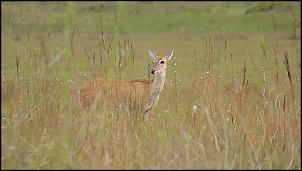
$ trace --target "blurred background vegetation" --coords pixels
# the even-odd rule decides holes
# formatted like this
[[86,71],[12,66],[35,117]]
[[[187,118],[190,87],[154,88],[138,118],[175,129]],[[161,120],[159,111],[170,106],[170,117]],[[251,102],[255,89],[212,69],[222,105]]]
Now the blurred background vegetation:
[[[131,1],[124,3],[124,10],[122,17],[119,21],[120,29],[120,33],[127,34],[204,34],[213,33],[240,34],[257,33],[271,34],[275,31],[272,28],[273,22],[272,18],[275,14],[277,31],[279,33],[286,33],[293,28],[293,20],[289,20],[293,13],[297,18],[298,26],[301,22],[300,19],[301,9],[300,2],[292,1],[238,2],[227,1],[225,2],[213,2],[199,1],[193,2],[177,1],[173,2],[165,1]],[[52,2],[38,1],[36,2],[1,2],[1,28],[2,34],[23,34],[44,32],[51,34],[64,31],[67,2]],[[115,12],[117,9],[117,2],[113,1],[100,1],[88,2],[74,2],[74,23],[78,26],[82,33],[99,33],[101,29],[108,30],[109,33],[113,33],[115,24]]]

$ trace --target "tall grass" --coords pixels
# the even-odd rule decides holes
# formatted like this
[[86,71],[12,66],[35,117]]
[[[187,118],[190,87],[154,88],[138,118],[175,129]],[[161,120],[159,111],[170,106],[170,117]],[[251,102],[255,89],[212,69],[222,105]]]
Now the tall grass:
[[[74,24],[76,16],[72,3],[68,2],[68,11],[65,17],[66,32],[55,36],[29,34],[21,42],[13,40],[11,45],[3,45],[4,49],[1,70],[1,169],[297,169],[301,169],[301,63],[300,54],[301,46],[299,39],[283,40],[277,34],[278,28],[274,24],[275,34],[272,38],[264,34],[266,46],[262,46],[256,35],[244,38],[217,38],[215,34],[202,37],[159,35],[133,37],[120,34],[119,28],[124,8],[122,3],[116,13],[115,35],[100,27],[97,35],[85,35],[80,27]],[[99,77],[110,79],[135,79],[139,76],[146,79],[153,79],[150,75],[150,60],[147,54],[147,49],[153,49],[158,54],[166,53],[170,46],[175,47],[175,56],[168,65],[166,83],[157,106],[153,109],[146,123],[135,122],[136,111],[128,112],[97,110],[85,111],[79,103],[78,90],[86,81]],[[274,54],[275,58],[263,58],[263,49],[269,55]],[[8,61],[13,60],[12,64],[3,64],[4,59]],[[278,17],[274,16],[273,21],[278,23]]]

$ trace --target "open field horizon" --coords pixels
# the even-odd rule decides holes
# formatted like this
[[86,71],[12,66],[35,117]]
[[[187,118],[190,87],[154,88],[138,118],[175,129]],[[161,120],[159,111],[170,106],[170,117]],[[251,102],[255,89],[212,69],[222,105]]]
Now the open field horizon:
[[[301,170],[301,2],[147,2],[89,2],[1,2],[1,169],[288,169]],[[150,69],[152,62],[148,54],[148,48],[159,55],[165,55],[174,48],[174,56],[168,64],[165,86],[146,123],[135,122],[135,111],[129,113],[96,111],[84,111],[79,102],[78,90],[86,82],[97,77],[110,77],[110,79],[153,79]]]

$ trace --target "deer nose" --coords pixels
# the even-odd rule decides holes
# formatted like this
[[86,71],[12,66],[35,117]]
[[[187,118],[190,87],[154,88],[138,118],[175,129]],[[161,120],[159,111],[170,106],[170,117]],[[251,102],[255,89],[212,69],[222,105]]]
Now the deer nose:
[[151,73],[153,74],[157,74],[159,72],[156,70],[152,69]]

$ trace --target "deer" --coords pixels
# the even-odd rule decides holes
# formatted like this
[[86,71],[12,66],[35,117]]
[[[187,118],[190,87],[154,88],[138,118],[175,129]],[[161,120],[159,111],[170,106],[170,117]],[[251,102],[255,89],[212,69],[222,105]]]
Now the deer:
[[[100,106],[102,101],[105,101],[105,106],[109,109],[119,109],[131,111],[138,110],[141,117],[143,121],[146,121],[151,111],[157,103],[159,99],[159,96],[162,91],[164,87],[166,75],[167,64],[173,56],[174,49],[165,56],[158,56],[150,50],[148,50],[150,58],[152,59],[153,67],[150,73],[154,75],[153,80],[138,79],[136,80],[120,80],[118,79],[109,81],[103,78],[98,78],[91,80],[87,82],[81,87],[80,92],[80,101],[82,105],[85,109],[90,109],[96,99],[97,106]],[[106,85],[109,87],[106,90]]]

